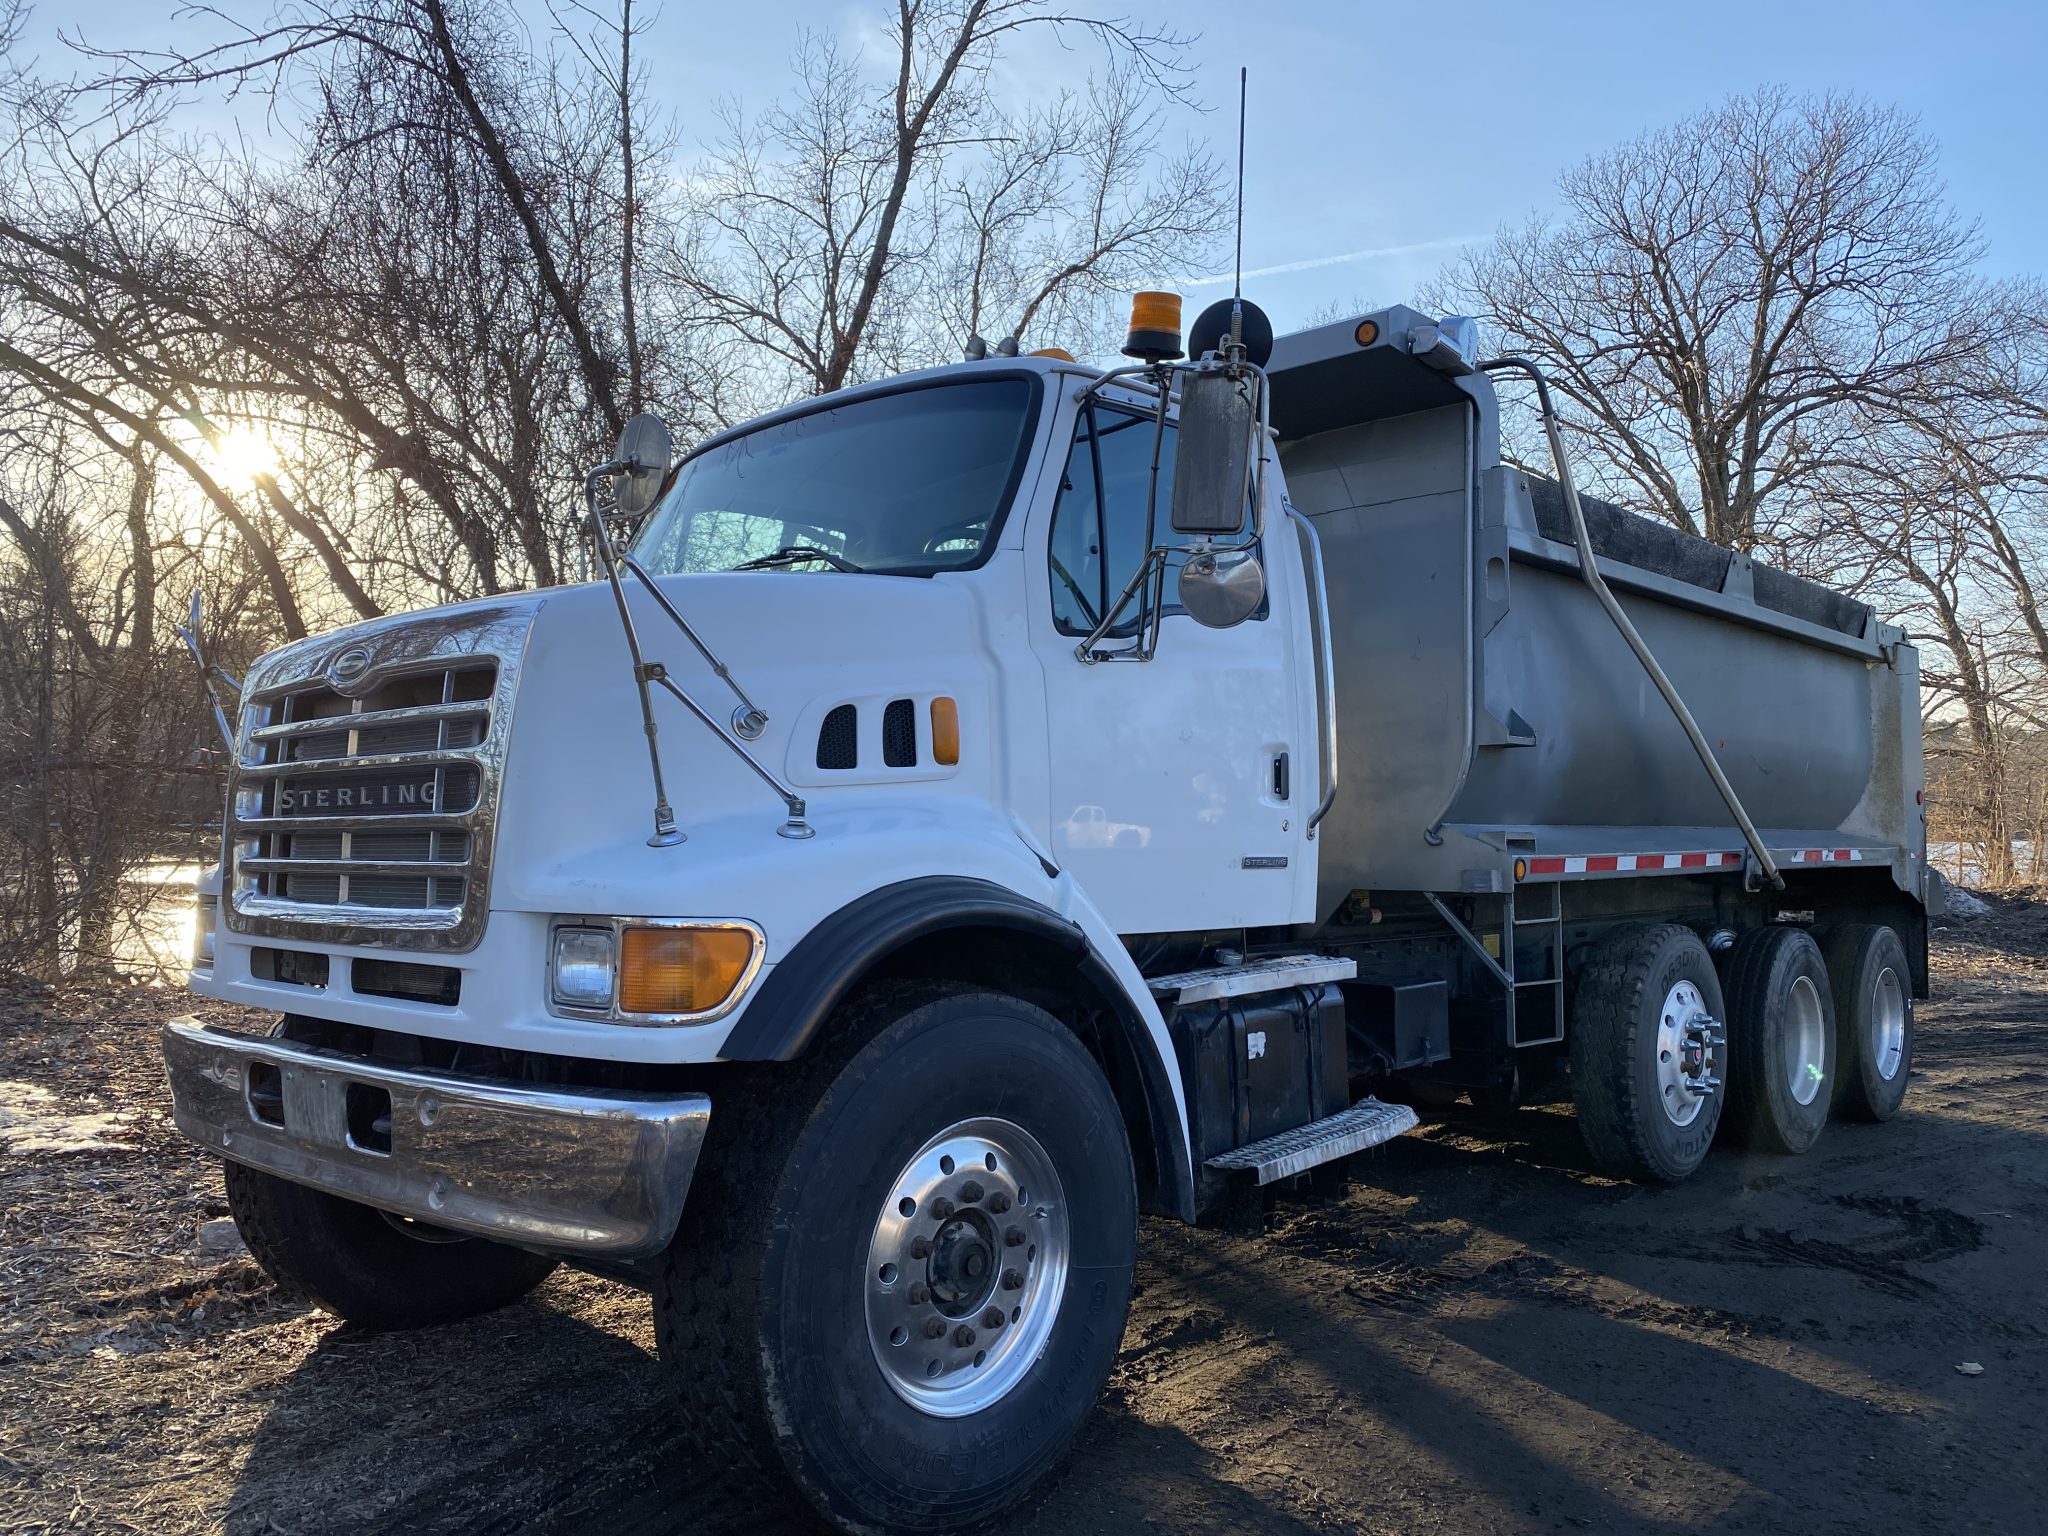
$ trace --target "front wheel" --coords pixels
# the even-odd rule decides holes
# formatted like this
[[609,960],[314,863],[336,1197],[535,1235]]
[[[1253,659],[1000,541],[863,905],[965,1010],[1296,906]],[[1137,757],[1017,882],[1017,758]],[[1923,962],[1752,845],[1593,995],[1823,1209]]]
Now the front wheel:
[[688,1406],[692,1431],[723,1461],[782,1477],[844,1530],[946,1531],[990,1518],[1015,1501],[1061,1458],[1093,1404],[1121,1343],[1135,1257],[1136,1201],[1132,1159],[1117,1105],[1102,1071],[1070,1031],[1039,1008],[1000,995],[915,983],[874,992],[835,1020],[834,1041],[794,1066],[743,1068],[715,1095],[711,1137],[655,1295],[659,1350]]
[[261,1268],[286,1292],[364,1329],[394,1331],[450,1322],[495,1310],[527,1295],[557,1267],[554,1259],[421,1224],[229,1161],[225,1167],[225,1190],[238,1232]]

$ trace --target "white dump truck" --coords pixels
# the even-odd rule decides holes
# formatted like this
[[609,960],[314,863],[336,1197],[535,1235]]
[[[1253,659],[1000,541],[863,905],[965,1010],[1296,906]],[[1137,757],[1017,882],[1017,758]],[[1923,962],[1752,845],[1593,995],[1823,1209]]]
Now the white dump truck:
[[[1205,314],[1182,346],[1177,303],[1142,295],[1122,368],[1015,349],[806,400],[671,456],[660,424],[641,418],[589,484],[595,581],[396,617],[297,642],[258,660],[223,711],[232,775],[216,901],[203,907],[193,990],[281,1016],[267,1035],[174,1022],[163,1038],[179,1126],[224,1159],[233,1214],[260,1264],[319,1305],[367,1328],[423,1325],[506,1305],[566,1261],[650,1290],[662,1359],[705,1453],[781,1479],[848,1531],[950,1530],[1002,1511],[1063,1456],[1120,1348],[1142,1211],[1191,1222],[1232,1195],[1364,1150],[1415,1125],[1414,1103],[1569,1093],[1594,1159],[1622,1177],[1681,1180],[1719,1137],[1796,1155],[1837,1115],[1887,1119],[1905,1092],[1927,962],[1916,652],[1863,603],[1576,494],[1536,370],[1478,352],[1473,324],[1395,308],[1272,340],[1248,305]],[[1549,433],[1547,475],[1502,461],[1496,379]]]

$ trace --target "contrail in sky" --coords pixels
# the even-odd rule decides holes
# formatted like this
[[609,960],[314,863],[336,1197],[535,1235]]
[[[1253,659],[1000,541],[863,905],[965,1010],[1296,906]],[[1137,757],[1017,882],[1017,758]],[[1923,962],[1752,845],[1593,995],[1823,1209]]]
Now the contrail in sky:
[[[1287,274],[1370,259],[1412,254],[1467,245],[1479,236],[1441,238],[1393,246],[1365,249],[1290,262],[1246,271],[1241,275],[1246,280]],[[1184,288],[1229,284],[1234,281],[1235,274],[1224,273],[1210,276],[1182,276],[1165,280],[1172,286]]]

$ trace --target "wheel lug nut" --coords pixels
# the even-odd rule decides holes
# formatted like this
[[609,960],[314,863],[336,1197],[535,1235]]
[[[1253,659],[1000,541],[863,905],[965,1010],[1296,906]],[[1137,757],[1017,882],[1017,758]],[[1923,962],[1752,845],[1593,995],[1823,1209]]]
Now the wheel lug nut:
[[1001,1283],[1006,1290],[1018,1290],[1024,1285],[1023,1275],[1015,1269],[1006,1269],[1003,1274]]
[[1011,1199],[1005,1194],[998,1191],[989,1196],[987,1203],[989,1210],[996,1214],[1003,1214],[1011,1208]]
[[983,1326],[992,1330],[1000,1328],[1004,1323],[1006,1314],[999,1308],[991,1307],[983,1314],[982,1320]]
[[1020,1227],[1010,1226],[1005,1233],[1005,1245],[1011,1247],[1022,1246],[1026,1239],[1025,1233]]
[[960,1194],[962,1200],[970,1205],[980,1201],[984,1193],[983,1187],[979,1182],[970,1180],[961,1187]]
[[925,1333],[928,1338],[935,1340],[942,1337],[946,1331],[946,1324],[941,1318],[931,1318],[925,1326]]
[[915,1260],[924,1260],[929,1258],[931,1250],[931,1245],[928,1239],[921,1237],[913,1241],[910,1250],[911,1257]]
[[928,1288],[923,1283],[913,1284],[908,1294],[910,1305],[922,1305],[927,1301],[929,1294]]
[[954,1332],[953,1341],[956,1346],[963,1348],[974,1346],[976,1340],[976,1332],[972,1327],[962,1323]]
[[942,1222],[950,1218],[956,1210],[953,1202],[943,1197],[933,1199],[928,1208],[931,1217]]

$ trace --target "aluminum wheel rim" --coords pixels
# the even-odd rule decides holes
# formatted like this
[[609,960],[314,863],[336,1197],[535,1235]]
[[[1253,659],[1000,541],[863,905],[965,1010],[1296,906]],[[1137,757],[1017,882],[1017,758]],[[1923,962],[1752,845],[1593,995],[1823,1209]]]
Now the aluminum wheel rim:
[[1874,982],[1867,1025],[1868,1057],[1880,1079],[1888,1082],[1895,1079],[1903,1063],[1906,1026],[1906,1008],[1904,988],[1894,970],[1885,966]]
[[1659,1100],[1668,1119],[1678,1127],[1690,1126],[1698,1117],[1720,1075],[1720,1046],[1717,1028],[1695,983],[1682,979],[1669,989],[1660,1010],[1657,1035]]
[[1825,1024],[1820,995],[1812,978],[1801,975],[1794,980],[1787,998],[1783,1030],[1785,1079],[1791,1096],[1801,1106],[1812,1104],[1824,1081],[1825,1055]]
[[1069,1215],[1054,1164],[1034,1136],[1012,1121],[986,1117],[961,1121],[930,1139],[893,1180],[876,1222],[864,1276],[865,1311],[872,1352],[892,1390],[913,1406],[936,1417],[962,1417],[985,1410],[1017,1387],[1040,1356],[1056,1320],[1068,1277],[1071,1243]]

